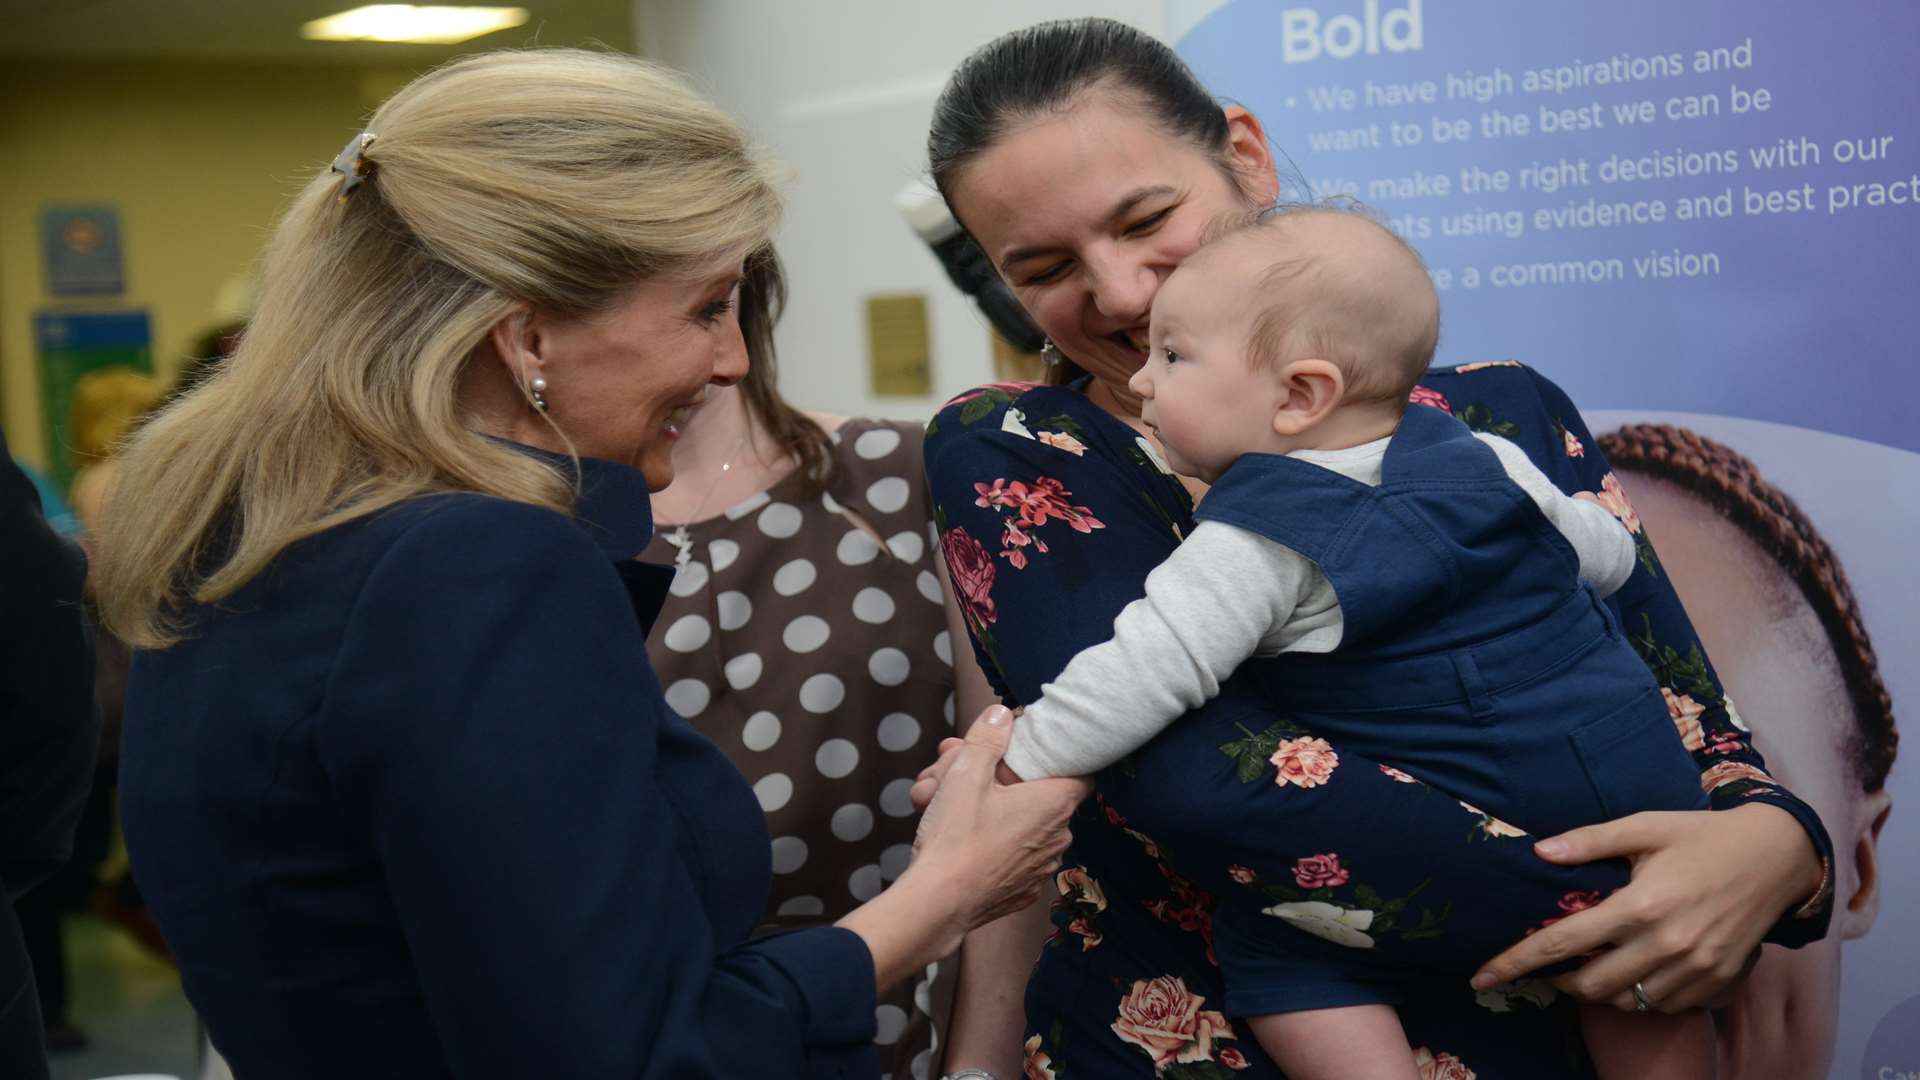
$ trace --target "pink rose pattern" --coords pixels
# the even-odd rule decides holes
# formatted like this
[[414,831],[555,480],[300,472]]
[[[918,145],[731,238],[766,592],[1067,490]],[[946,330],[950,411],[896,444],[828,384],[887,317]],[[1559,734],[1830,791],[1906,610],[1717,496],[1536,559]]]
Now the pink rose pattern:
[[1423,1046],[1414,1050],[1414,1060],[1420,1080],[1475,1080],[1476,1074],[1453,1054],[1433,1051]]
[[1041,431],[1036,433],[1036,439],[1044,444],[1063,450],[1076,456],[1085,456],[1086,446],[1071,434]]
[[1078,533],[1088,533],[1105,527],[1087,507],[1074,505],[1069,500],[1070,493],[1058,480],[1040,476],[1031,484],[999,478],[990,483],[975,483],[976,507],[997,509],[1008,515],[1002,520],[1001,554],[1018,570],[1028,565],[1027,548],[1031,546],[1038,553],[1048,553],[1047,545],[1033,536],[1033,531],[1053,520],[1062,521]]
[[1397,782],[1411,784],[1419,782],[1416,778],[1397,768],[1383,764],[1379,766],[1381,772]]
[[1630,532],[1638,536],[1642,531],[1642,525],[1617,477],[1611,471],[1603,477],[1601,491],[1592,494],[1598,502],[1624,524]]
[[1236,864],[1228,866],[1227,870],[1229,877],[1238,884],[1247,885],[1253,884],[1258,878],[1257,872],[1253,869],[1243,865]]
[[1173,1064],[1215,1060],[1215,1040],[1238,1038],[1224,1016],[1218,1011],[1203,1009],[1204,997],[1190,992],[1181,978],[1163,975],[1150,980],[1136,980],[1120,1003],[1111,1030],[1122,1040],[1141,1049],[1150,1057],[1157,1076]]
[[1564,440],[1566,455],[1570,458],[1580,458],[1585,456],[1584,448],[1580,440],[1570,431],[1563,428],[1562,433]]
[[1041,1038],[1038,1034],[1028,1037],[1024,1045],[1023,1080],[1057,1080],[1051,1057],[1040,1049]]
[[1687,694],[1676,694],[1669,688],[1662,686],[1661,692],[1677,730],[1686,749],[1691,752],[1697,752],[1705,746],[1703,731],[1699,718],[1706,708]]
[[1350,872],[1343,866],[1337,854],[1327,853],[1299,859],[1294,868],[1294,879],[1301,888],[1310,889],[1325,887],[1337,887],[1348,883]]
[[1301,737],[1282,741],[1270,759],[1277,770],[1275,784],[1281,786],[1292,785],[1304,788],[1313,788],[1326,783],[1338,764],[1338,755],[1325,740],[1315,737]]
[[1409,403],[1415,405],[1423,405],[1436,408],[1449,414],[1453,411],[1448,399],[1440,392],[1424,386],[1416,386],[1409,394]]
[[984,547],[964,529],[956,526],[947,530],[942,537],[942,546],[951,580],[970,628],[978,635],[997,620],[996,611],[991,592],[996,572],[996,565]]

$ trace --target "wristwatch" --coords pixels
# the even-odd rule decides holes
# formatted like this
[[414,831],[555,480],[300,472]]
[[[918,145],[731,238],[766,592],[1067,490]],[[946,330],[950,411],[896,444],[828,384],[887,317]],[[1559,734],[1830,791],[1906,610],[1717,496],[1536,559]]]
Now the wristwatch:
[[993,1074],[985,1070],[977,1068],[964,1068],[955,1072],[944,1074],[939,1080],[998,1080]]

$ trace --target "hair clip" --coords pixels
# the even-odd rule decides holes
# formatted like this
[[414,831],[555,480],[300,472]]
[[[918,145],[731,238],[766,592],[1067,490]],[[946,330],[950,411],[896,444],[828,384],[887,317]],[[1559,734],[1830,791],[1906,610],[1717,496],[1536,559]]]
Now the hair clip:
[[373,173],[375,165],[364,157],[365,153],[375,140],[376,136],[373,132],[361,132],[352,137],[330,166],[330,171],[344,176],[339,193],[339,198],[343,203],[350,194]]

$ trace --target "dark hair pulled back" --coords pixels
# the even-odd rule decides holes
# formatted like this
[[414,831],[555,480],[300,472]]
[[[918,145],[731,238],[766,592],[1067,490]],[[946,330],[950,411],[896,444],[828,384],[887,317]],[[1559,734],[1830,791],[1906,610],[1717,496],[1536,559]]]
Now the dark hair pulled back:
[[1133,27],[1104,17],[1050,21],[1004,35],[977,49],[955,69],[935,103],[928,141],[930,173],[938,189],[952,205],[951,183],[958,171],[997,142],[1013,125],[1071,107],[1085,90],[1105,80],[1132,94],[1165,130],[1212,154],[1225,155],[1230,135],[1221,106],[1170,46]]

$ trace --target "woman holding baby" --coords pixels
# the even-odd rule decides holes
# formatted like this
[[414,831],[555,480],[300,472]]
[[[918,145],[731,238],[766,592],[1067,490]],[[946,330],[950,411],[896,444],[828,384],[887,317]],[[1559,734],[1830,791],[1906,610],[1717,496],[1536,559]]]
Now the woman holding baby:
[[[1820,938],[1827,924],[1829,843],[1812,811],[1770,779],[1725,698],[1670,585],[1646,558],[1608,603],[1674,708],[1712,811],[1641,814],[1551,837],[1533,837],[1403,772],[1301,728],[1239,678],[1140,750],[1099,774],[1056,883],[1052,932],[1027,985],[1025,1030],[1016,1036],[997,1000],[1028,975],[1033,938],[1011,919],[970,936],[944,1066],[955,1076],[1280,1076],[1242,1023],[1227,1015],[1214,931],[1217,916],[1267,917],[1320,944],[1372,951],[1378,960],[1425,974],[1417,993],[1387,994],[1331,964],[1298,984],[1313,1008],[1384,1001],[1397,1007],[1421,1077],[1592,1075],[1571,1008],[1574,999],[1669,1013],[1698,1008],[1733,981],[1762,939],[1792,946]],[[1130,382],[1148,360],[1148,312],[1161,285],[1219,219],[1274,203],[1281,183],[1260,121],[1241,107],[1220,107],[1167,47],[1116,22],[1086,20],[1038,26],[988,43],[957,69],[937,105],[929,142],[934,178],[951,207],[1051,341],[1055,386],[985,386],[951,402],[928,429],[926,465],[958,604],[988,677],[1009,704],[1032,703],[1077,653],[1110,637],[1114,619],[1194,526],[1194,491],[1171,474]],[[1512,362],[1429,371],[1411,398],[1511,441],[1563,492],[1588,492],[1647,544],[1574,406],[1551,383]],[[1551,965],[1605,951],[1570,971]]]

